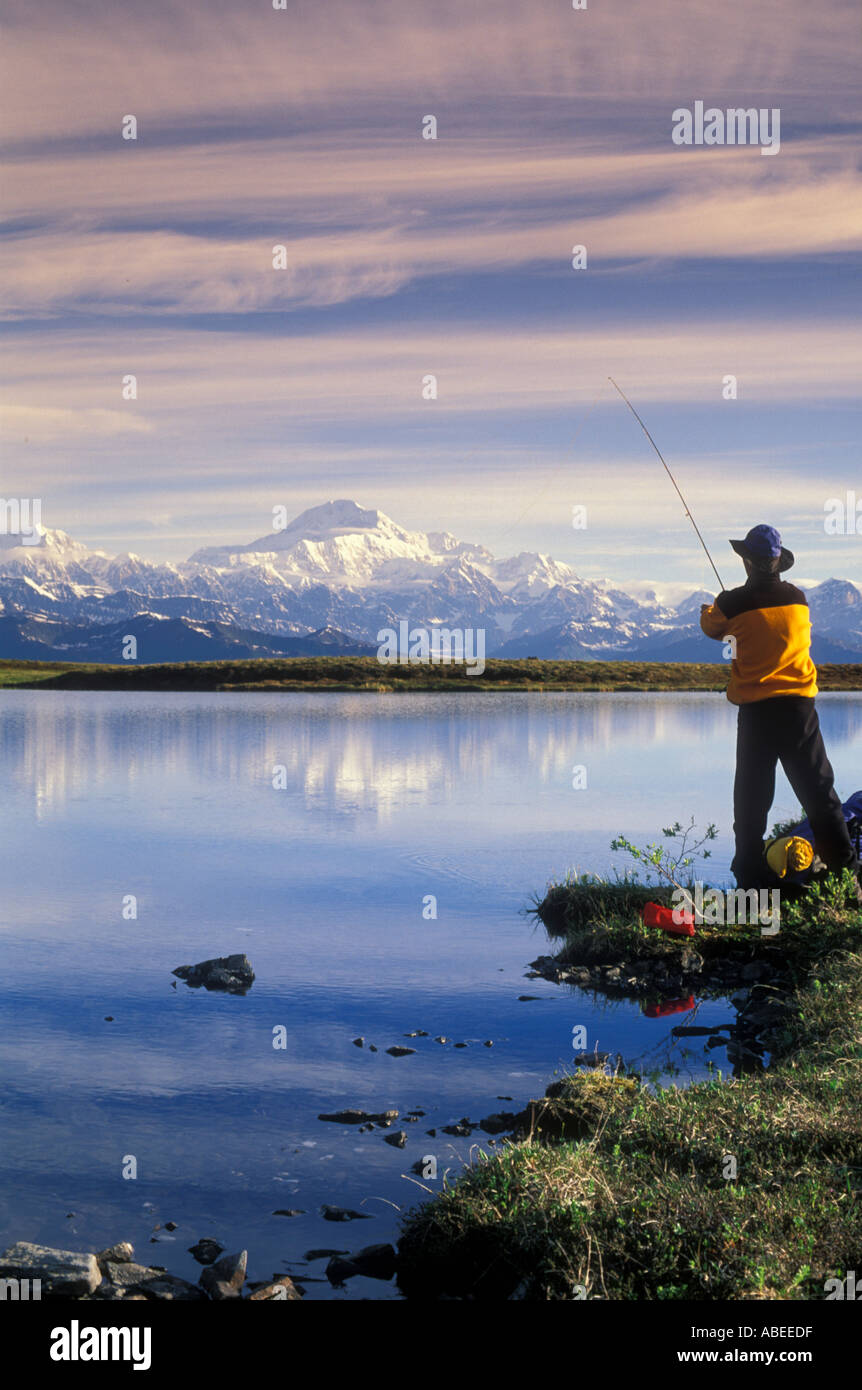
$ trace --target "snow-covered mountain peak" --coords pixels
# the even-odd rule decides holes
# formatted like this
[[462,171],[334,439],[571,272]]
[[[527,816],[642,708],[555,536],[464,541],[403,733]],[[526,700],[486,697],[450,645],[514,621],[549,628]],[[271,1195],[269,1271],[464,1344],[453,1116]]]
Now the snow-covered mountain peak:
[[[379,629],[405,619],[418,626],[437,624],[487,629],[488,654],[709,660],[714,653],[696,623],[700,605],[712,596],[677,582],[640,580],[622,590],[610,580],[580,579],[571,566],[540,552],[523,552],[499,560],[484,547],[459,540],[448,532],[407,531],[384,513],[349,499],[334,499],[303,512],[283,528],[253,541],[205,548],[178,565],[153,562],[130,552],[112,557],[74,541],[66,532],[43,530],[0,536],[0,613],[6,625],[49,620],[96,628],[131,622],[147,622],[173,634],[178,659],[192,659],[199,649],[186,641],[191,631],[217,651],[231,628],[256,650],[251,632],[291,641],[306,634],[338,633],[338,640],[372,647]],[[848,580],[830,579],[808,590],[820,660],[849,660],[862,651],[862,590]]]
[[65,531],[37,526],[16,532],[0,532],[0,550],[3,554],[4,563],[19,557],[9,552],[31,553],[68,558],[77,558],[93,555],[103,555],[105,552],[91,552],[86,545],[76,541]]
[[250,550],[278,551],[292,548],[297,539],[314,540],[327,540],[340,535],[374,531],[403,534],[392,520],[376,509],[365,509],[350,498],[330,501],[304,511],[284,528],[250,543],[245,549]]
[[489,571],[500,589],[514,598],[537,598],[558,586],[574,586],[579,582],[573,569],[567,564],[555,561],[549,556],[534,552],[522,552],[515,556],[493,562]]
[[285,527],[245,544],[210,547],[197,551],[190,560],[196,564],[228,565],[236,555],[256,556],[262,561],[295,572],[363,581],[373,578],[375,568],[389,559],[431,561],[435,553],[425,533],[407,531],[377,509],[366,509],[350,499],[339,499],[306,510]]
[[809,600],[813,608],[821,608],[829,607],[855,609],[862,606],[862,592],[857,585],[849,581],[831,578],[821,583],[809,591]]
[[700,609],[703,604],[712,604],[714,596],[706,590],[696,590],[675,606],[674,610],[679,617],[699,617]]

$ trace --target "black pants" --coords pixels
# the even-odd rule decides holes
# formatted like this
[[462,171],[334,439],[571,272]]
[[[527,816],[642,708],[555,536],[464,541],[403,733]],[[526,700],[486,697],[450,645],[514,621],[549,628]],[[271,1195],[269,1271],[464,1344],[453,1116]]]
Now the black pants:
[[734,826],[736,853],[731,867],[740,888],[768,886],[775,881],[763,858],[762,843],[766,833],[768,815],[774,797],[776,764],[780,761],[791,786],[811,824],[815,851],[832,871],[848,867],[858,872],[859,868],[834,783],[833,770],[827,756],[813,697],[784,695],[742,705],[738,709],[736,771],[734,789]]

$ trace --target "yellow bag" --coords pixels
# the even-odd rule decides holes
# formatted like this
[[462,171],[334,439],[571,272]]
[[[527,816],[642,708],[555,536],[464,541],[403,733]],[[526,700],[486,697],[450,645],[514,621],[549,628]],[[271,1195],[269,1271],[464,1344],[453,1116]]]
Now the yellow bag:
[[782,879],[787,872],[796,873],[809,869],[813,861],[813,847],[807,840],[798,836],[782,836],[767,842],[765,849],[767,862],[772,870]]

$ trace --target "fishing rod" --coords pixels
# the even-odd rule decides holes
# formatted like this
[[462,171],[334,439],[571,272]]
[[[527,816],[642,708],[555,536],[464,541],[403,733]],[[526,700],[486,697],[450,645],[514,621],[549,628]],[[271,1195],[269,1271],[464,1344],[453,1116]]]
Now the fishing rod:
[[719,583],[720,589],[724,590],[723,583],[700,531],[687,504],[683,495],[664,458],[643,421],[628,398],[613,378],[609,376],[608,378],[637,420],[663,465],[685,509],[685,513],[691,522]]

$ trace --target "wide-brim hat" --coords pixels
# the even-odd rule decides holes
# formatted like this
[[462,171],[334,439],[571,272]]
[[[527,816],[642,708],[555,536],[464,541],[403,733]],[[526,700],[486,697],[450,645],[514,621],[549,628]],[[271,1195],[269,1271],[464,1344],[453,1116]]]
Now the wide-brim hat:
[[730,539],[730,543],[735,552],[744,558],[748,559],[758,567],[768,572],[784,572],[795,563],[794,553],[782,546],[780,534],[775,528],[763,523],[750,529],[744,539]]

